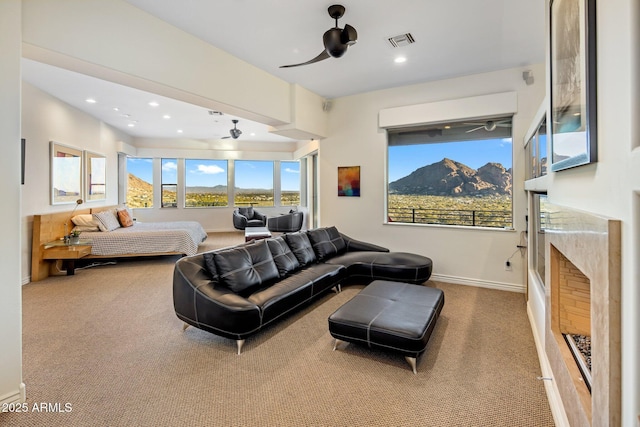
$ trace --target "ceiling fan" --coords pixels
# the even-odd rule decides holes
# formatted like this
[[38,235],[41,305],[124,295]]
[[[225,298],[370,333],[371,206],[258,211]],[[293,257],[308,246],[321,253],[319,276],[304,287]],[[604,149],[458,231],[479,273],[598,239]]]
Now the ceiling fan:
[[279,66],[282,68],[288,68],[311,64],[331,57],[338,58],[344,55],[348,47],[356,43],[357,39],[357,32],[355,28],[345,23],[344,29],[338,28],[338,20],[344,15],[345,7],[341,5],[333,5],[328,8],[329,15],[335,20],[335,27],[328,30],[324,33],[323,38],[324,50],[316,57],[308,61],[303,63]]
[[221,138],[222,139],[229,139],[227,138],[237,139],[242,134],[242,130],[237,129],[237,123],[240,121],[236,119],[232,119],[234,126],[233,128],[229,130],[230,134],[230,136],[226,136]]
[[475,122],[465,123],[465,125],[473,125],[478,126],[466,131],[466,133],[470,133],[478,130],[483,129],[488,132],[492,132],[498,127],[511,127],[511,120],[509,119],[507,120],[498,121],[488,120],[485,122],[479,122],[481,123]]

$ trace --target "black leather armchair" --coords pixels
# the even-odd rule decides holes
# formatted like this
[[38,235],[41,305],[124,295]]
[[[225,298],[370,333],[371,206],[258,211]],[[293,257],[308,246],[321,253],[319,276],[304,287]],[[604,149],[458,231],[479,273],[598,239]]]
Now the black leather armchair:
[[302,228],[304,216],[303,212],[297,211],[293,211],[293,212],[275,217],[268,218],[267,225],[268,229],[273,232],[297,232]]
[[241,207],[233,211],[233,224],[236,229],[243,230],[247,227],[265,227],[267,224],[267,216],[262,214],[257,211],[252,207]]

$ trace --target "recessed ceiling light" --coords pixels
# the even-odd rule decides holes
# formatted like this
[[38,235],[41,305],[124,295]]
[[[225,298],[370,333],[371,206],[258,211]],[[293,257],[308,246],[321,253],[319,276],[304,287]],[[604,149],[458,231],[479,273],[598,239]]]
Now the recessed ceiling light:
[[452,127],[450,125],[446,125],[445,124],[444,129],[449,129]]
[[396,57],[394,60],[395,63],[403,63],[407,61],[406,57],[402,57],[402,56],[400,57]]
[[249,134],[251,135],[249,136],[255,136],[255,133],[253,132]]
[[154,107],[158,107],[159,105],[156,101],[152,101],[148,103],[149,106]]
[[113,110],[117,112],[118,110],[119,112],[119,108],[117,107],[113,107]]
[[89,103],[93,104],[97,102],[95,99],[91,98],[87,98],[86,101],[88,103]]
[[178,133],[183,133],[183,130],[182,129],[178,129],[177,132]]
[[135,127],[135,124],[134,123],[130,123],[126,126],[131,127]]
[[122,117],[129,118],[130,116],[130,114],[121,114]]
[[163,114],[163,119],[170,119],[171,117],[170,115],[166,114],[164,116]]

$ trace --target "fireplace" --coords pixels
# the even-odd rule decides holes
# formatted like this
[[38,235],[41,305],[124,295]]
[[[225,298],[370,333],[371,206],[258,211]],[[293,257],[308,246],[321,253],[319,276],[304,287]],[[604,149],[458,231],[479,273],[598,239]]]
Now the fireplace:
[[620,425],[620,221],[610,219],[556,205],[548,204],[545,253],[548,264],[546,271],[546,306],[545,349],[566,414],[571,425]]
[[550,263],[552,283],[550,302],[551,316],[551,329],[558,345],[562,346],[566,345],[569,349],[571,356],[565,363],[570,364],[574,361],[579,369],[582,378],[578,378],[579,383],[575,386],[579,388],[586,386],[590,394],[591,388],[591,357],[590,353],[591,331],[591,303],[590,292],[591,284],[588,277],[554,246],[550,244]]

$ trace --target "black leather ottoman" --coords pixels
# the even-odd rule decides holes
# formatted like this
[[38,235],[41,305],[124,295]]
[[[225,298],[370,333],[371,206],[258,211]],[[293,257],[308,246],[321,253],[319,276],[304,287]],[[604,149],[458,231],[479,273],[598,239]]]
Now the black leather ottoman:
[[340,341],[344,341],[367,345],[371,348],[379,348],[403,354],[416,375],[416,358],[423,353],[444,304],[444,292],[439,289],[398,282],[375,280],[331,315],[328,320],[330,333],[336,339],[334,351]]

